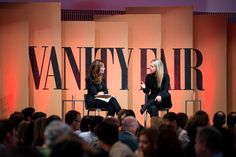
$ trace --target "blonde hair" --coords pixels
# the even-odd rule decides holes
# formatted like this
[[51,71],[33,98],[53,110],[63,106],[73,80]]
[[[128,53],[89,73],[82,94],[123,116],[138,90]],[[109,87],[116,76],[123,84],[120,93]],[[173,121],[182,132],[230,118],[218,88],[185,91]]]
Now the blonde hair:
[[101,83],[103,78],[103,74],[100,73],[101,67],[105,65],[104,64],[101,60],[97,59],[93,61],[90,67],[89,72],[89,77],[93,78],[92,79],[93,83],[97,84]]
[[157,84],[158,88],[160,88],[162,83],[164,72],[163,64],[161,60],[157,59],[153,59],[151,63],[156,67],[156,74],[155,74],[157,77]]

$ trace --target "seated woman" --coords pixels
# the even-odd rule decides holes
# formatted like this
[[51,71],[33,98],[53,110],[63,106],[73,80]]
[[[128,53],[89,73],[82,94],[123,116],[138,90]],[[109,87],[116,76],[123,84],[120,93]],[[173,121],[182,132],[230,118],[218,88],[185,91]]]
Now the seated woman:
[[156,116],[158,116],[158,110],[162,109],[163,108],[170,108],[172,107],[171,96],[169,92],[170,82],[169,76],[168,74],[164,74],[164,70],[162,61],[158,59],[155,59],[151,61],[151,62],[149,70],[150,70],[150,73],[146,75],[145,84],[142,80],[141,85],[141,89],[142,87],[143,91],[147,96],[147,103],[143,105],[142,106],[140,110],[141,114],[143,114],[147,108],[147,110],[151,117]]
[[85,100],[85,102],[88,108],[107,108],[108,110],[107,116],[108,115],[113,116],[119,112],[121,108],[118,102],[115,97],[108,95],[108,92],[105,81],[103,77],[105,68],[104,65],[104,64],[101,60],[97,59],[93,61],[90,67],[88,76],[86,79],[87,94]]

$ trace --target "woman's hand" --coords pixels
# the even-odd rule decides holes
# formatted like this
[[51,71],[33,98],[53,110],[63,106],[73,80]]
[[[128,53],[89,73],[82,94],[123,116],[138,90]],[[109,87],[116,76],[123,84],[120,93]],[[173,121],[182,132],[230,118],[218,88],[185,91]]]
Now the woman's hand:
[[144,89],[146,88],[146,86],[144,82],[142,80],[141,83],[141,88]]
[[162,101],[162,97],[161,96],[157,96],[155,99],[155,101],[159,102],[160,104]]

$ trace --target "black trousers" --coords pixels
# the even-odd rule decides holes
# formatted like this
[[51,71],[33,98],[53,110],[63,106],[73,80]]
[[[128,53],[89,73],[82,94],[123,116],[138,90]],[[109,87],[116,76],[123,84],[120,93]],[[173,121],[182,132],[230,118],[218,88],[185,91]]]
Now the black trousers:
[[85,102],[88,108],[107,108],[108,112],[107,115],[114,116],[116,112],[117,115],[118,113],[121,109],[121,108],[116,98],[114,97],[113,97],[108,101],[110,102],[106,102],[98,99],[94,99],[92,100],[93,101]]
[[170,96],[166,99],[162,100],[162,102],[160,103],[156,101],[154,100],[156,99],[149,99],[146,104],[144,104],[143,108],[147,109],[147,110],[150,115],[150,117],[157,116],[158,116],[158,110],[165,108],[171,108],[172,106],[171,98]]

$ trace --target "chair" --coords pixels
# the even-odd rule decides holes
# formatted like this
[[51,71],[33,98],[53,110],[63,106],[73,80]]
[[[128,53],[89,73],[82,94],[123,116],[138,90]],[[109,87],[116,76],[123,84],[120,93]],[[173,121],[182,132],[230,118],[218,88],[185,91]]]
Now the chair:
[[[89,116],[90,111],[95,112],[96,117],[98,114],[99,116],[101,111],[106,111],[106,115],[108,111],[108,109],[106,108],[92,108],[88,107],[86,103],[84,102],[85,106],[85,108],[87,111],[87,115]],[[85,101],[86,95],[85,93],[84,96],[84,101]]]
[[[145,110],[144,115],[144,127],[146,127],[147,117],[148,112],[147,114],[147,112],[149,111]],[[167,114],[169,112],[170,108],[161,108],[163,109],[158,109],[158,113],[160,111],[165,111]],[[158,115],[159,117],[159,114]]]
[[[144,127],[146,127],[147,117],[147,113],[148,115],[147,111],[148,113],[147,108],[144,113]],[[163,109],[158,109],[158,112],[163,111],[165,111],[167,114],[169,112],[170,108],[161,108]],[[147,95],[145,95],[145,104],[147,101]],[[158,115],[159,117],[159,112]]]

